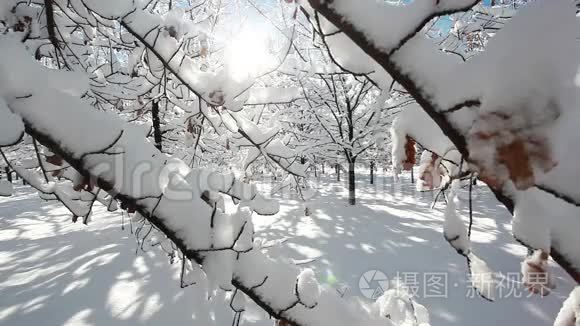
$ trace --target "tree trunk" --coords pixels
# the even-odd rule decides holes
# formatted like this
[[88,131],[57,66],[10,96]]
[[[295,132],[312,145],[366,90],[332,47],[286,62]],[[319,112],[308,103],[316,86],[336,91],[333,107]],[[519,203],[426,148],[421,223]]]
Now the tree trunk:
[[10,168],[9,167],[5,167],[6,177],[7,175],[7,180],[10,182],[12,182],[12,176],[10,170]]
[[355,179],[355,162],[353,161],[354,162],[349,162],[349,173],[348,177],[349,195],[349,204],[351,205],[355,205],[356,203],[356,197],[355,190],[356,192]]
[[325,162],[322,162],[321,171],[322,169],[322,174],[325,174]]
[[412,166],[410,171],[411,173],[411,183],[414,183],[414,173],[413,168]]
[[337,181],[339,182],[341,181],[340,178],[340,167],[338,163],[337,163],[335,167],[337,177]]
[[374,171],[375,165],[374,161],[371,161],[370,166],[370,183],[371,185],[374,184]]
[[154,138],[154,144],[156,148],[160,151],[162,151],[162,136],[160,123],[159,112],[159,105],[158,101],[153,101],[152,106],[151,115],[152,113],[152,119]]

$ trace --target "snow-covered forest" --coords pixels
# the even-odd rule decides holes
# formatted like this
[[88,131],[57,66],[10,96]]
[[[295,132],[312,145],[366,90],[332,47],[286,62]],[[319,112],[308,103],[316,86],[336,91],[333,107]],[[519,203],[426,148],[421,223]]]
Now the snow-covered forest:
[[580,92],[580,2],[572,0],[0,0],[0,325],[188,325],[369,326],[486,325],[490,324],[580,326],[580,318]]

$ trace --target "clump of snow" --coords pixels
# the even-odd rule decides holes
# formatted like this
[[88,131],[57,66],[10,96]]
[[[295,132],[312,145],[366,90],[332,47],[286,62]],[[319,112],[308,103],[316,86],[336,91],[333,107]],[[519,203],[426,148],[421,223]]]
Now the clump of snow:
[[548,295],[556,287],[555,282],[548,270],[548,260],[549,256],[548,253],[542,250],[535,250],[532,255],[526,258],[521,264],[521,270],[523,278],[522,280],[524,284],[530,292],[544,296]]
[[496,294],[495,294],[497,286],[495,278],[495,272],[489,268],[486,262],[478,257],[471,251],[468,256],[469,261],[470,275],[472,285],[482,297],[491,301],[495,300]]
[[131,0],[84,0],[83,2],[89,9],[106,18],[115,18],[123,16],[133,9],[135,1]]
[[[54,71],[38,65],[26,52],[22,46],[12,40],[1,39],[0,46],[3,50],[0,54],[0,84],[7,86],[0,89],[0,95],[10,98],[20,96],[31,95],[22,92],[27,91],[35,94],[33,96],[15,99],[11,104],[11,109],[23,118],[44,120],[46,124],[59,125],[53,130],[41,130],[53,133],[59,137],[66,137],[74,141],[68,142],[69,150],[78,153],[82,153],[101,149],[110,144],[112,137],[120,132],[120,122],[114,118],[113,114],[104,114],[95,110],[68,110],[70,108],[84,105],[80,100],[67,95],[72,93],[66,87],[74,78],[74,74],[63,71]],[[59,74],[71,77],[67,82],[60,83],[56,81],[44,84],[42,79],[32,81],[25,76],[42,76],[48,78]],[[17,132],[21,127],[16,118],[10,118],[14,123],[16,129],[10,133]],[[110,128],[107,133],[102,133],[101,124],[106,125]],[[49,115],[49,110],[38,110],[46,105],[54,108]],[[83,128],[79,128],[80,122],[89,120],[93,122],[89,124],[84,124]],[[62,124],[62,116],[66,116],[69,123]],[[0,112],[6,112],[5,106]],[[12,73],[19,70],[19,74]],[[92,137],[85,137],[88,133]]]
[[407,285],[403,283],[400,279],[396,279],[390,282],[388,291],[387,289],[373,304],[372,308],[376,313],[382,317],[390,319],[394,325],[405,326],[429,326],[429,315],[427,309],[422,305],[415,301]]
[[197,263],[191,262],[188,258],[183,262],[184,266],[183,272],[181,275],[181,287],[187,287],[187,286],[200,283],[206,277],[203,271]]
[[317,280],[316,280],[314,271],[311,269],[305,269],[300,272],[297,278],[296,289],[296,294],[299,299],[301,303],[308,307],[312,307],[316,305],[318,301],[320,294],[320,288]]
[[21,118],[10,111],[4,98],[0,97],[0,146],[7,146],[15,144],[23,136],[24,130],[24,125]]
[[233,246],[233,250],[240,252],[245,252],[250,250],[253,248],[253,244],[254,226],[251,219],[252,212],[249,208],[239,206],[237,212],[232,216],[233,222],[239,229],[238,234],[240,234]]
[[260,215],[274,215],[279,212],[280,207],[278,201],[272,199],[268,199],[258,192],[251,201],[250,204],[251,209]]
[[[185,178],[189,184],[199,189],[209,190],[208,196],[223,203],[223,198],[214,192],[222,193],[231,197],[240,202],[240,206],[246,206],[250,208],[255,212],[261,215],[275,215],[279,210],[279,203],[275,200],[266,198],[258,191],[254,185],[240,181],[233,173],[222,174],[207,170],[201,169],[196,169],[189,171],[189,168],[179,160],[175,160],[184,168],[188,170],[187,174]],[[256,149],[251,147],[250,151]]]
[[0,196],[8,197],[13,195],[13,188],[12,183],[7,180],[2,179],[1,181],[0,179]]
[[[458,253],[462,255],[468,255],[470,252],[470,242],[468,236],[468,231],[465,223],[458,214],[455,201],[457,200],[453,190],[450,194],[445,213],[445,219],[443,229],[445,238]],[[460,182],[454,179],[453,183],[456,185]]]
[[447,157],[454,146],[437,125],[423,110],[419,105],[413,104],[404,109],[394,120],[391,127],[392,154],[393,166],[395,170],[399,170],[401,163],[405,158],[405,145],[407,136],[412,138],[420,145],[441,157]]
[[571,292],[568,298],[564,301],[563,305],[554,322],[554,326],[580,326],[580,286],[576,286]]
[[[568,111],[575,108],[566,105],[574,75],[573,67],[576,63],[575,52],[575,11],[572,2],[563,0],[533,2],[520,10],[498,35],[491,39],[483,56],[474,62],[483,74],[482,84],[484,85],[479,116],[469,133],[468,142],[472,160],[477,162],[481,175],[488,184],[499,188],[510,179],[518,189],[522,190],[533,186],[538,177],[551,170],[559,163],[553,159],[553,145],[548,136],[547,130],[553,127],[558,119]],[[559,55],[555,56],[552,49],[558,49]],[[492,65],[495,69],[484,69]]]
[[546,210],[546,206],[538,198],[537,193],[528,191],[517,193],[516,203],[514,211],[514,218],[512,222],[514,236],[521,241],[525,243],[529,246],[536,249],[541,249],[546,252],[550,252],[551,244],[551,228],[547,217],[550,216],[550,212]]
[[439,187],[441,184],[442,179],[442,175],[444,172],[443,168],[440,167],[441,159],[438,155],[429,151],[425,150],[422,154],[420,159],[418,173],[418,179],[416,185],[417,190],[420,191],[430,190]]
[[211,251],[205,256],[202,268],[207,276],[209,297],[213,297],[217,292],[218,289],[229,290],[233,289],[232,283],[231,285],[235,256],[235,252],[228,250],[223,250],[219,251]]

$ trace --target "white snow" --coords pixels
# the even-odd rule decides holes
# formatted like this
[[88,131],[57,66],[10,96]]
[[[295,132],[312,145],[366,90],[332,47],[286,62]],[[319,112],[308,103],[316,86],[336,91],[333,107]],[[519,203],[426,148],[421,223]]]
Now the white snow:
[[570,294],[564,303],[554,323],[554,326],[578,326],[580,323],[580,288],[578,285]]
[[489,300],[495,300],[496,296],[496,292],[497,286],[495,279],[495,272],[490,269],[485,261],[475,255],[472,252],[468,254],[469,261],[470,275],[472,285],[477,291],[481,296]]
[[[455,194],[451,191],[445,210],[445,219],[443,229],[445,238],[451,245],[455,249],[462,255],[468,255],[470,252],[470,243],[468,237],[467,227],[465,223],[457,213],[455,200],[457,200]],[[454,183],[458,182],[456,179]]]
[[12,183],[7,180],[3,179],[1,180],[0,181],[0,196],[8,197],[12,196],[13,191],[13,187]]
[[550,252],[551,242],[551,228],[548,217],[550,213],[547,206],[543,205],[537,193],[531,192],[520,192],[516,200],[517,204],[514,212],[513,227],[513,232],[515,237],[528,244],[535,249],[541,249],[546,252]]
[[[100,15],[107,18],[120,17],[124,15],[128,12],[135,7],[135,1],[127,0],[117,0],[113,1],[105,0],[83,0],[82,2],[87,5],[89,9],[94,11]],[[72,2],[79,1],[80,0],[76,0]]]
[[438,188],[441,184],[442,179],[443,181],[442,174],[444,173],[443,169],[440,165],[442,160],[438,155],[431,152],[425,149],[421,155],[419,163],[418,175],[419,177],[416,184],[417,190],[422,191],[434,189]]
[[[425,100],[466,136],[471,159],[466,168],[477,168],[480,177],[515,199],[515,216],[511,224],[485,187],[477,186],[473,228],[465,229],[466,203],[459,200],[460,182],[452,183],[445,212],[429,209],[434,194],[414,192],[409,184],[396,183],[409,137],[428,149],[420,159],[418,190],[430,190],[461,170],[457,151],[430,117],[414,103],[399,115],[391,127],[394,175],[379,176],[381,189],[359,185],[358,207],[343,206],[344,185],[319,176],[320,190],[292,175],[306,176],[308,166],[296,158],[313,154],[315,146],[296,146],[293,136],[264,105],[286,103],[290,108],[304,104],[295,100],[308,93],[290,85],[275,88],[265,79],[258,83],[251,74],[238,79],[232,70],[250,63],[247,57],[216,70],[206,67],[210,38],[207,21],[195,26],[180,6],[162,16],[148,11],[142,1],[71,0],[56,12],[57,25],[78,25],[72,33],[69,26],[57,30],[66,47],[55,53],[72,62],[64,69],[46,46],[35,54],[46,57],[36,61],[31,54],[48,33],[40,7],[22,2],[9,15],[13,0],[0,6],[0,18],[6,31],[0,39],[0,147],[12,145],[23,136],[24,127],[75,166],[48,176],[43,167],[59,168],[40,158],[16,160],[12,168],[47,200],[59,199],[74,216],[97,222],[89,236],[65,221],[71,218],[49,203],[30,198],[31,188],[17,187],[15,196],[0,199],[0,291],[0,322],[30,324],[78,325],[127,323],[158,324],[175,320],[166,316],[154,319],[165,307],[181,305],[185,294],[149,281],[157,267],[166,281],[175,278],[176,270],[148,259],[164,252],[174,261],[176,256],[188,254],[185,283],[199,286],[193,292],[200,303],[192,315],[189,305],[183,322],[222,325],[231,313],[212,306],[226,302],[248,324],[271,323],[258,304],[298,324],[353,325],[379,325],[480,324],[499,323],[507,312],[524,309],[532,314],[510,314],[510,324],[548,324],[572,283],[557,270],[554,278],[548,254],[557,251],[576,268],[580,268],[578,209],[532,186],[546,185],[572,198],[580,198],[576,171],[580,147],[576,131],[579,124],[577,23],[573,3],[567,0],[536,1],[518,12],[481,54],[462,64],[421,35],[408,39],[430,18],[475,5],[476,0],[398,1],[323,1],[361,31],[373,46],[385,52],[388,65],[414,82]],[[219,142],[234,133],[231,142],[237,150],[247,150],[242,166],[252,184],[241,182],[236,175],[191,168],[183,160],[160,153],[146,138],[145,128],[124,123],[125,114],[141,114],[142,104],[120,87],[130,74],[137,73],[135,94],[149,86],[151,79],[169,82],[164,92],[185,95],[173,104],[190,117],[177,117],[162,130],[169,131],[188,120],[186,143],[206,147],[205,140],[193,132],[192,114],[211,125]],[[321,17],[320,25],[335,61],[352,70],[365,73],[386,91],[391,78],[346,36]],[[371,114],[364,129],[346,144],[342,128],[338,142],[328,129],[334,127],[316,115],[318,122],[350,160],[382,140],[389,120],[375,129],[374,123],[388,95],[385,91],[374,100],[360,99]],[[152,221],[180,245],[181,254],[167,236],[153,232],[154,250],[137,239],[138,255],[131,261],[123,252],[125,239],[102,236],[120,223],[114,214],[117,194],[135,213],[125,220],[137,235]],[[521,281],[512,281],[507,285],[550,297],[541,301],[502,294],[498,280],[515,267],[509,262],[523,259],[526,250],[509,237],[510,231],[534,252],[521,263]],[[373,295],[383,291],[376,302],[361,299],[365,294],[358,279],[368,271],[377,276],[379,270],[395,280],[389,289],[375,288]],[[578,292],[573,290],[562,308],[555,324],[578,324]],[[267,169],[282,169],[286,174],[278,188],[260,183],[260,171],[246,171],[265,161]],[[99,59],[99,43],[119,37],[119,42],[138,42],[133,53],[114,52],[109,41],[110,59]],[[445,275],[444,294],[428,297],[426,276],[438,272]],[[13,30],[3,18],[25,14],[31,25],[30,35]],[[300,28],[295,20],[282,31],[284,44],[295,59],[293,44]],[[97,97],[129,98],[104,109],[93,103],[96,88],[111,91]],[[466,300],[468,287],[487,299],[501,301],[501,305],[482,307],[479,302]],[[336,71],[313,62],[292,68],[311,77],[317,71]],[[340,80],[345,98],[357,91],[353,77]],[[0,180],[0,196],[10,196],[15,192],[11,183]],[[440,112],[466,100],[481,103],[452,112]],[[299,200],[276,194],[286,186],[301,193]],[[88,175],[113,188],[93,191]],[[420,274],[422,295],[414,292],[411,273]],[[345,121],[338,102],[330,120]],[[511,154],[524,163],[514,168],[504,158]],[[458,36],[467,28],[459,21],[452,31]],[[439,156],[448,175],[440,179]],[[259,123],[263,112],[271,117],[270,124]],[[462,256],[453,256],[443,238]],[[201,60],[190,52],[199,44]],[[270,190],[276,198],[264,198],[262,190]],[[287,52],[281,51],[278,60],[283,65]],[[217,12],[203,12],[209,22]],[[81,61],[73,50],[85,49]],[[76,19],[97,27],[80,26]],[[542,285],[534,281],[539,276],[546,280]],[[199,96],[199,104],[186,103]],[[255,106],[242,112],[246,103]],[[148,285],[158,288],[148,294]],[[308,103],[315,113],[321,109]],[[345,119],[353,121],[351,110]],[[95,213],[91,203],[98,201]]]
[[[414,31],[418,25],[430,15],[442,11],[460,8],[467,8],[476,1],[471,0],[423,1],[414,1],[408,4],[402,5],[392,5],[385,2],[373,1],[355,2],[347,0],[332,1],[332,8],[352,21],[357,22],[357,25],[369,40],[378,48],[388,53],[399,45],[399,41],[403,39]],[[384,32],[389,30],[389,34]]]
[[[504,164],[499,163],[494,150],[516,141],[524,141],[528,162],[533,174],[526,179],[512,180],[518,189],[525,189],[534,184],[537,179],[564,161],[560,155],[554,155],[552,134],[559,133],[559,120],[575,117],[578,111],[576,105],[569,101],[576,96],[572,86],[577,64],[576,30],[573,4],[564,0],[534,2],[519,11],[517,15],[489,43],[483,55],[473,61],[472,65],[484,73],[480,81],[484,86],[482,90],[482,103],[479,113],[479,118],[471,128],[469,142],[472,157],[486,174],[490,174],[502,184],[509,176]],[[558,48],[562,55],[554,56],[552,50]],[[495,64],[496,69],[487,69],[491,64]]]
[[[580,227],[580,221],[575,217],[578,213],[578,207],[570,205],[555,197],[540,190],[532,188],[532,189],[517,193],[516,210],[516,216],[513,222],[513,228],[515,236],[531,241],[531,246],[536,247],[533,249],[543,249],[547,252],[551,252],[546,248],[553,248],[565,255],[574,266],[580,266],[580,255],[577,251],[580,245],[580,240],[577,236],[576,230]],[[546,215],[541,215],[542,211],[546,211]]]
[[0,96],[0,146],[6,146],[14,144],[23,136],[24,130],[24,125],[21,118],[11,112],[8,107],[4,99]]
[[536,250],[521,263],[521,271],[523,276],[522,281],[531,293],[535,293],[544,296],[549,294],[556,286],[555,282],[548,269],[548,264],[547,253],[541,250]]
[[393,145],[393,162],[398,162],[401,155],[404,155],[404,148],[405,136],[409,136],[414,139],[420,144],[431,151],[442,157],[454,160],[455,158],[451,152],[454,148],[453,145],[431,118],[423,111],[421,107],[416,104],[412,104],[403,109],[401,113],[397,115],[392,124],[391,129],[391,133]]
[[301,303],[307,306],[314,306],[317,304],[320,294],[320,290],[318,282],[316,279],[314,271],[311,269],[305,269],[300,272],[297,279],[296,290],[296,294]]
[[390,282],[389,289],[382,294],[373,305],[376,310],[378,307],[378,314],[382,316],[386,316],[397,325],[412,326],[412,325],[423,326],[429,326],[429,317],[427,309],[425,307],[414,300],[413,295],[406,284],[399,279],[396,279]]
[[[310,204],[312,215],[306,218],[294,199],[281,199],[280,213],[270,217],[255,216],[257,242],[261,239],[273,240],[287,238],[286,242],[267,249],[269,255],[310,261],[304,268],[312,269],[322,291],[318,306],[324,307],[329,298],[324,293],[348,290],[342,302],[357,298],[369,304],[358,289],[359,279],[364,272],[378,268],[390,278],[403,277],[409,291],[415,293],[413,300],[417,317],[421,312],[419,304],[428,308],[430,325],[484,325],[505,323],[509,314],[509,323],[521,325],[551,325],[564,300],[575,285],[557,266],[551,266],[559,284],[551,294],[541,299],[528,296],[526,288],[516,282],[497,287],[495,304],[487,304],[480,298],[469,294],[471,286],[466,271],[465,258],[455,254],[443,238],[444,215],[442,211],[429,209],[432,198],[431,193],[416,193],[406,174],[401,177],[401,184],[394,184],[391,175],[378,175],[376,187],[369,187],[363,177],[358,183],[360,199],[367,202],[366,206],[350,207],[344,204],[348,191],[343,184],[334,183],[332,175],[322,179],[325,189],[335,188],[337,192],[320,192]],[[219,291],[208,301],[208,280],[200,273],[193,277],[197,284],[180,289],[180,264],[169,265],[166,255],[155,247],[135,255],[135,238],[130,232],[129,220],[125,217],[125,230],[120,229],[121,215],[109,213],[97,204],[92,223],[87,226],[71,223],[67,211],[55,203],[44,203],[29,189],[18,186],[14,197],[0,200],[0,267],[3,271],[0,281],[0,291],[4,294],[0,302],[0,324],[22,326],[42,322],[47,325],[62,325],[68,322],[78,325],[164,324],[169,321],[173,324],[225,325],[231,323],[232,313],[223,292]],[[526,252],[505,229],[510,229],[510,217],[482,187],[474,201],[475,220],[471,245],[501,274],[519,273],[517,262]],[[430,293],[423,283],[423,278],[442,272],[447,274],[447,297],[425,296]],[[242,318],[243,324],[271,326],[272,321],[249,300]],[[261,284],[265,270],[256,270],[255,260],[247,259],[248,266],[235,272],[252,284]],[[284,282],[265,283],[264,291],[270,287],[293,294],[298,272],[287,274]],[[335,316],[336,311],[324,310],[324,316]],[[341,315],[345,325],[354,320]],[[227,210],[236,210],[232,203],[228,201]]]

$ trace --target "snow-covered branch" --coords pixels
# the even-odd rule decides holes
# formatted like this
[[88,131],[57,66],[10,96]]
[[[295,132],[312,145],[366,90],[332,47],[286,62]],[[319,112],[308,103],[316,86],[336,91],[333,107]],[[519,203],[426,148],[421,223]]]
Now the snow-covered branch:
[[[419,32],[430,19],[455,11],[467,11],[478,1],[416,1],[409,5],[394,6],[373,1],[362,1],[355,4],[339,0],[328,1],[308,0],[309,4],[328,21],[329,28],[337,28],[384,69],[395,81],[403,87],[440,129],[453,146],[470,165],[491,187],[497,197],[511,212],[518,203],[513,193],[533,186],[535,181],[557,197],[574,205],[580,202],[577,183],[565,178],[576,174],[570,163],[576,161],[564,152],[564,144],[575,147],[577,136],[570,137],[572,121],[578,121],[576,106],[562,99],[572,96],[567,86],[573,78],[569,71],[576,59],[569,57],[556,59],[551,51],[555,48],[574,53],[574,11],[569,1],[541,1],[525,8],[493,38],[482,55],[466,62],[440,50]],[[562,241],[554,239],[551,250],[555,259],[577,280],[580,261],[568,253],[574,251]],[[510,61],[510,70],[497,69],[497,73],[487,74],[482,72],[489,66],[498,64],[506,51],[525,51],[534,64],[527,64],[528,60]],[[530,72],[529,66],[537,67],[543,71]],[[530,56],[529,44],[534,44],[534,55]],[[399,21],[395,13],[407,18]],[[530,37],[535,37],[533,42],[524,41]],[[526,110],[527,103],[536,103]],[[523,71],[531,75],[522,78]],[[523,41],[514,43],[514,38]]]
[[[250,210],[241,205],[236,213],[229,215],[222,211],[212,192],[220,191],[244,199],[244,186],[231,177],[199,177],[206,172],[191,170],[180,160],[169,159],[143,138],[141,133],[111,114],[97,111],[70,95],[44,84],[32,83],[27,87],[15,88],[2,92],[10,112],[23,122],[26,133],[61,157],[82,175],[95,181],[95,185],[121,201],[123,206],[132,208],[170,239],[185,256],[200,265],[217,286],[228,290],[237,288],[274,317],[286,320],[295,325],[392,325],[389,320],[355,305],[349,305],[331,290],[321,289],[309,273],[300,273],[297,267],[272,259],[261,252],[260,247],[253,242],[253,230]],[[41,80],[53,73],[33,62],[16,42],[2,40],[2,47],[7,50],[0,61],[2,71],[27,71],[26,75],[19,75],[22,80]],[[264,204],[250,188],[247,206]],[[84,127],[64,127],[61,116]],[[103,148],[121,154],[109,156]],[[82,138],[83,134],[101,135],[97,137]],[[19,96],[22,91],[32,94],[26,97]],[[111,133],[99,133],[104,128],[108,128]],[[18,58],[14,63],[6,58]],[[119,157],[123,159],[122,165],[118,161]]]

